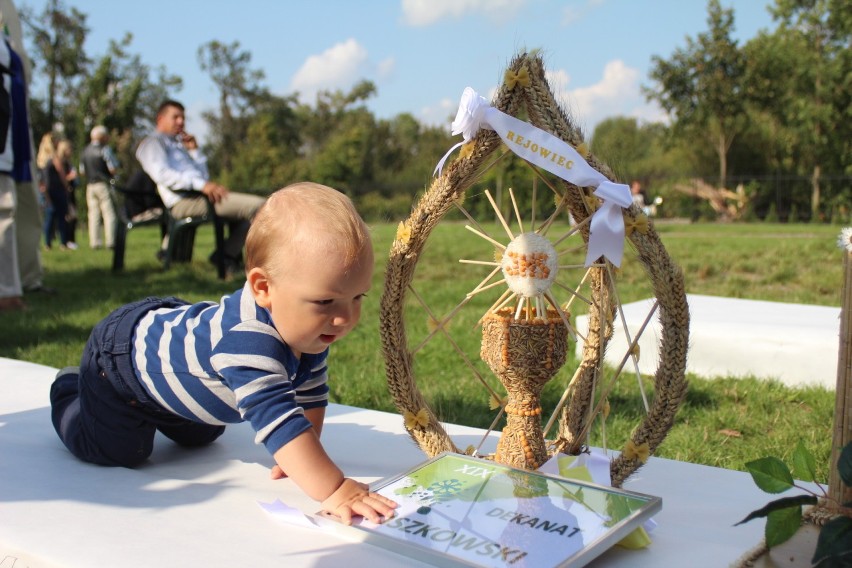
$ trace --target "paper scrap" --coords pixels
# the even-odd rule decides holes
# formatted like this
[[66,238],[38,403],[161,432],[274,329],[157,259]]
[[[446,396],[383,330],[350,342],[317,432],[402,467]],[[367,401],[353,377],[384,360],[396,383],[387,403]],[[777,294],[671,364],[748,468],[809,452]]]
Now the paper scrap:
[[261,508],[271,515],[277,520],[289,524],[307,528],[315,529],[319,528],[313,520],[299,510],[288,505],[277,499],[270,503],[258,502]]

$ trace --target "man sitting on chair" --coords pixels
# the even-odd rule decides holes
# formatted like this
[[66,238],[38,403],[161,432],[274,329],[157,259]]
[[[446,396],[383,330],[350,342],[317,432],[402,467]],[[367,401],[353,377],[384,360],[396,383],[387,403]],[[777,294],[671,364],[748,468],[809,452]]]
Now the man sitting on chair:
[[159,195],[173,217],[178,218],[202,215],[208,211],[208,203],[212,203],[216,214],[229,224],[229,233],[222,250],[214,251],[210,261],[216,263],[218,255],[223,255],[226,271],[229,275],[238,271],[243,247],[251,220],[264,201],[263,197],[242,193],[232,192],[227,188],[209,179],[206,157],[201,153],[195,137],[184,131],[185,111],[183,104],[173,100],[166,100],[159,106],[156,118],[156,131],[144,138],[137,149],[136,156],[143,169],[157,185]]

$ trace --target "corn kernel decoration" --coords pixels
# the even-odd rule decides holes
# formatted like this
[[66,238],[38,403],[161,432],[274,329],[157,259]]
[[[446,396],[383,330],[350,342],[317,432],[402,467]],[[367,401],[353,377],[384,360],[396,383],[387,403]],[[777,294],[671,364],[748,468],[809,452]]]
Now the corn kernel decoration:
[[556,251],[551,242],[537,233],[523,233],[511,241],[504,252],[502,260],[502,271],[509,288],[517,295],[526,298],[534,298],[539,297],[550,290],[558,270]]

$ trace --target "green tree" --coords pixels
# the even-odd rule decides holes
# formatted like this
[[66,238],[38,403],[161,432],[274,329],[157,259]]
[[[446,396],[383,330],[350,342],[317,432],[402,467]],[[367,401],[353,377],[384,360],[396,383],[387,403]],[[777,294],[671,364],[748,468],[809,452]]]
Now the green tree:
[[264,194],[296,181],[307,178],[304,163],[299,159],[300,139],[300,122],[295,111],[296,104],[295,96],[283,97],[268,94],[258,99],[252,113],[246,117],[246,143],[237,144],[228,170],[222,171],[220,178],[225,185]]
[[396,193],[403,193],[409,197],[428,184],[438,159],[453,143],[447,129],[423,125],[410,113],[402,113],[390,119],[380,120],[376,123],[376,143],[373,147],[376,189],[386,196]]
[[36,134],[50,131],[56,122],[64,121],[65,117],[61,111],[67,102],[76,99],[80,80],[84,77],[89,61],[84,49],[85,40],[89,30],[86,24],[87,16],[73,7],[68,9],[61,0],[51,0],[37,16],[30,9],[21,9],[21,18],[35,46],[32,57],[34,72],[43,77],[46,83],[46,92],[43,98],[33,93],[30,104],[38,109],[33,113],[33,129]]
[[819,216],[824,192],[822,178],[825,172],[848,172],[852,131],[849,125],[852,82],[852,17],[847,6],[836,0],[777,0],[770,9],[779,26],[773,33],[762,33],[745,46],[750,101],[754,101],[754,113],[765,125],[774,163],[780,171],[809,176],[811,181],[810,212],[814,218]]
[[638,171],[640,163],[647,158],[649,150],[649,142],[635,118],[621,117],[613,117],[604,120],[597,125],[594,131],[591,143],[591,151],[611,168],[616,177],[624,181],[634,178],[642,177],[643,173]]
[[376,93],[375,85],[371,81],[364,80],[354,85],[350,92],[336,91],[322,91],[317,94],[315,106],[301,104],[297,110],[301,126],[301,152],[306,164],[306,171],[317,181],[345,191],[353,196],[365,191],[373,179],[375,154],[373,150],[377,132],[375,118],[365,105],[365,101]]
[[365,108],[358,108],[343,114],[335,129],[325,139],[321,147],[311,160],[311,174],[318,182],[329,185],[354,196],[366,191],[373,178],[373,159],[372,148],[377,140],[374,116]]
[[657,85],[643,88],[649,100],[655,100],[672,116],[675,128],[683,134],[707,140],[712,146],[718,158],[719,185],[724,187],[728,172],[728,155],[732,142],[745,126],[746,103],[743,97],[744,61],[736,41],[731,38],[734,27],[734,14],[732,9],[722,9],[719,0],[709,0],[708,5],[708,31],[700,34],[694,39],[687,37],[687,46],[676,50],[669,60],[654,55],[650,77]]
[[218,115],[209,111],[203,115],[210,126],[211,142],[215,150],[211,156],[211,161],[217,169],[224,171],[230,170],[232,156],[240,143],[245,143],[248,126],[247,114],[255,102],[267,95],[267,89],[262,84],[264,77],[264,71],[250,68],[251,56],[250,52],[240,50],[240,45],[238,41],[228,44],[213,40],[199,47],[197,56],[200,68],[208,73],[219,91],[219,102]]
[[122,164],[132,164],[136,144],[149,128],[159,102],[164,99],[169,91],[180,89],[183,83],[180,78],[167,74],[164,68],[152,69],[141,61],[140,56],[128,52],[133,39],[131,34],[126,34],[120,42],[111,41],[108,52],[98,60],[79,87],[80,97],[69,105],[66,114],[74,117],[69,127],[69,136],[73,133],[76,145],[81,148],[88,143],[88,134],[92,126],[102,123],[110,131]]

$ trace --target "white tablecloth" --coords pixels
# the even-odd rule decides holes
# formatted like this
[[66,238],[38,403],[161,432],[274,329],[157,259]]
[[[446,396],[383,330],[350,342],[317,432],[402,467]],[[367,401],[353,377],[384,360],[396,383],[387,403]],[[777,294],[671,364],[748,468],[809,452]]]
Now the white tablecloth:
[[[834,389],[836,384],[840,321],[840,308],[698,295],[687,295],[690,317],[690,336],[687,360],[687,371],[703,377],[734,376],[755,376],[759,378],[774,378],[790,386],[816,385]],[[640,352],[639,369],[641,373],[654,375],[659,363],[659,340],[660,336],[659,313],[656,313],[639,341]],[[623,304],[623,312],[631,338],[635,337],[653,305],[652,299]],[[629,344],[624,333],[621,318],[617,315],[614,334],[607,351],[607,362],[614,366],[620,364]],[[585,335],[589,318],[580,315],[577,319],[578,330]],[[633,364],[629,361],[624,371],[632,372]],[[579,344],[576,352],[581,355]]]
[[[263,447],[254,445],[251,429],[245,424],[229,428],[216,444],[199,450],[181,449],[160,437],[149,463],[135,470],[99,467],[79,462],[61,445],[49,421],[48,390],[56,369],[0,358],[0,568],[187,567],[224,568],[273,566],[302,567],[405,567],[423,565],[372,545],[348,541],[337,534],[281,524],[261,510],[257,503],[278,499],[309,513],[319,508],[288,480],[271,481],[267,473],[272,460]],[[762,538],[762,520],[733,528],[733,524],[771,499],[756,488],[746,473],[654,458],[627,483],[626,488],[664,498],[650,548],[634,551],[613,548],[597,559],[592,566],[674,566],[709,567],[728,566]],[[399,415],[331,404],[322,438],[329,453],[349,476],[368,482],[399,473],[427,459],[404,432]],[[482,431],[447,425],[459,446],[478,442]]]

